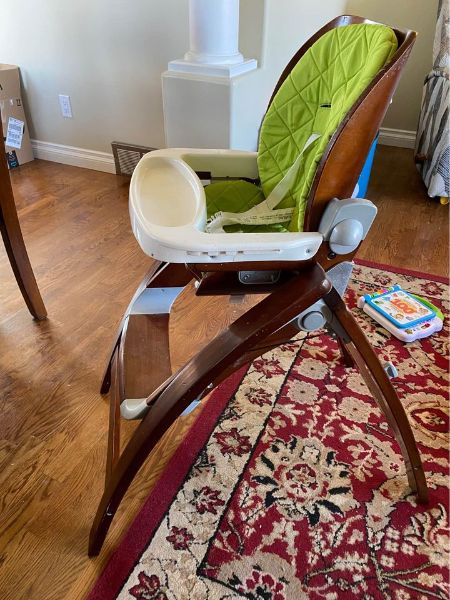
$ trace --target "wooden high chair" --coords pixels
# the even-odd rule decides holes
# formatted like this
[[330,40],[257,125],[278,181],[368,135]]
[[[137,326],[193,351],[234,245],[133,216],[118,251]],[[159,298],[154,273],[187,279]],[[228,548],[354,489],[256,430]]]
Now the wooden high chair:
[[[135,171],[130,185],[130,212],[133,230],[144,252],[156,259],[136,292],[122,320],[100,391],[111,394],[110,424],[105,489],[90,534],[89,555],[98,555],[113,517],[127,489],[152,449],[171,424],[238,368],[301,332],[326,327],[337,337],[347,365],[356,365],[395,433],[405,460],[409,484],[421,502],[427,502],[428,492],[422,464],[408,419],[386,372],[342,299],[351,269],[351,261],[376,216],[376,207],[369,201],[352,197],[358,177],[390,102],[417,34],[389,28],[359,17],[340,16],[323,27],[294,56],[282,74],[270,102],[260,133],[259,153],[224,150],[169,149],[152,152],[143,157]],[[168,326],[171,307],[178,295],[194,278],[197,282],[196,295],[269,294],[213,340],[173,375],[170,366]],[[151,370],[155,386],[141,398],[127,398],[127,374],[131,364],[134,378],[139,370]],[[127,419],[138,418],[142,421],[120,454],[120,414]],[[245,211],[229,216],[225,205],[236,200],[242,194]],[[138,338],[146,339],[147,354],[135,351]],[[376,58],[379,62],[368,75],[368,63]],[[205,179],[215,182],[205,189],[202,183]],[[315,85],[314,97],[307,96]],[[306,110],[313,116],[303,119]]]

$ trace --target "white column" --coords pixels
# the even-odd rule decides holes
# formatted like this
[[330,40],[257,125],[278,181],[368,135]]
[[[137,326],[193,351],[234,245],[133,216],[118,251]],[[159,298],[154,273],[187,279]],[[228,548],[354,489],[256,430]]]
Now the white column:
[[238,48],[239,28],[239,0],[189,0],[189,21],[190,49],[185,56],[185,61],[212,64],[228,64],[241,63],[244,59]]
[[189,0],[189,22],[190,48],[183,59],[171,61],[168,66],[168,71],[174,71],[224,77],[229,78],[257,68],[257,63],[255,59],[245,60],[239,50],[238,44],[239,36],[239,0]]
[[[245,59],[239,51],[239,0],[189,0],[189,50],[182,59],[171,61],[162,76],[163,98],[166,144],[170,147],[225,148],[235,147],[235,130],[239,131],[239,143],[252,148],[256,145],[256,128],[249,128],[246,124],[249,114],[254,115],[253,105],[245,99],[258,95],[252,83],[258,72],[256,59]],[[243,102],[237,100],[237,96],[245,98]]]

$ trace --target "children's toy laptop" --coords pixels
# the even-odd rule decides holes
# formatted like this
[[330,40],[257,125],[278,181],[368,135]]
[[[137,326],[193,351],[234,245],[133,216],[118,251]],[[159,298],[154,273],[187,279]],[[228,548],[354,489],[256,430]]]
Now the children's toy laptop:
[[442,330],[443,320],[442,314],[435,306],[421,298],[405,291],[398,285],[387,290],[363,296],[358,300],[358,305],[365,312],[399,339],[405,342],[410,342],[427,337],[436,332]]
[[[147,153],[135,169],[130,186],[130,213],[133,231],[143,251],[153,258],[149,271],[133,297],[121,323],[101,387],[102,394],[112,390],[105,490],[91,530],[89,554],[99,553],[114,514],[140,466],[172,423],[238,368],[299,334],[325,327],[336,337],[346,365],[357,366],[393,429],[403,453],[409,483],[421,502],[427,502],[427,487],[422,464],[408,419],[386,372],[342,299],[351,270],[351,260],[375,218],[377,208],[368,200],[351,197],[372,144],[376,136],[414,42],[415,32],[397,30],[359,17],[341,16],[324,26],[296,54],[281,75],[260,129],[258,153],[229,150],[169,149]],[[268,294],[172,374],[169,347],[169,316],[176,297],[195,279],[197,295]],[[120,417],[142,420],[120,454]]]

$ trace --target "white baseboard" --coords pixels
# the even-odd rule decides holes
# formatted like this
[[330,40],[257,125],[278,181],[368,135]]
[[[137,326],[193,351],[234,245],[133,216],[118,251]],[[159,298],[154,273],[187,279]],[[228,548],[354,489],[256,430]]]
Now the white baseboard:
[[415,145],[416,135],[416,131],[403,130],[399,129],[387,128],[381,128],[380,131],[379,143],[383,145],[394,146],[406,148],[414,149]]
[[[115,167],[113,155],[108,153],[53,143],[36,140],[32,140],[32,146],[35,158],[96,170],[111,173],[115,173]],[[379,143],[383,145],[411,148],[415,147],[416,132],[414,131],[386,128],[381,128],[380,132]]]
[[96,170],[111,173],[115,173],[115,167],[113,155],[108,153],[75,147],[36,140],[31,140],[33,150],[35,158]]

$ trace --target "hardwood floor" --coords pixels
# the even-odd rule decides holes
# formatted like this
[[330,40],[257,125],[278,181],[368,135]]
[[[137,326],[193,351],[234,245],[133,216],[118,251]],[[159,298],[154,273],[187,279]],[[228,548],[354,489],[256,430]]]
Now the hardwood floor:
[[427,273],[446,276],[449,268],[448,225],[448,206],[442,206],[437,202],[428,198],[425,187],[413,164],[412,151],[393,147],[381,146],[377,152],[367,197],[375,202],[379,210],[377,218],[358,254],[359,258],[392,265]]
[[[180,419],[159,445],[132,486],[117,515],[101,555],[92,561],[86,555],[89,528],[102,491],[107,437],[108,402],[98,394],[100,379],[117,323],[149,265],[149,260],[139,249],[130,231],[127,202],[128,180],[107,174],[37,160],[11,173],[25,242],[50,318],[45,322],[32,321],[12,274],[3,248],[0,244],[0,478],[0,599],[5,600],[83,599],[197,414]],[[369,196],[380,207],[379,216],[358,257],[446,276],[448,270],[448,208],[429,200],[412,163],[412,151],[382,147],[377,154]],[[193,297],[192,290],[187,290],[177,302],[171,323],[173,366],[178,366],[229,320],[237,317],[249,304],[230,304],[226,299]],[[127,423],[128,433],[136,425]]]

